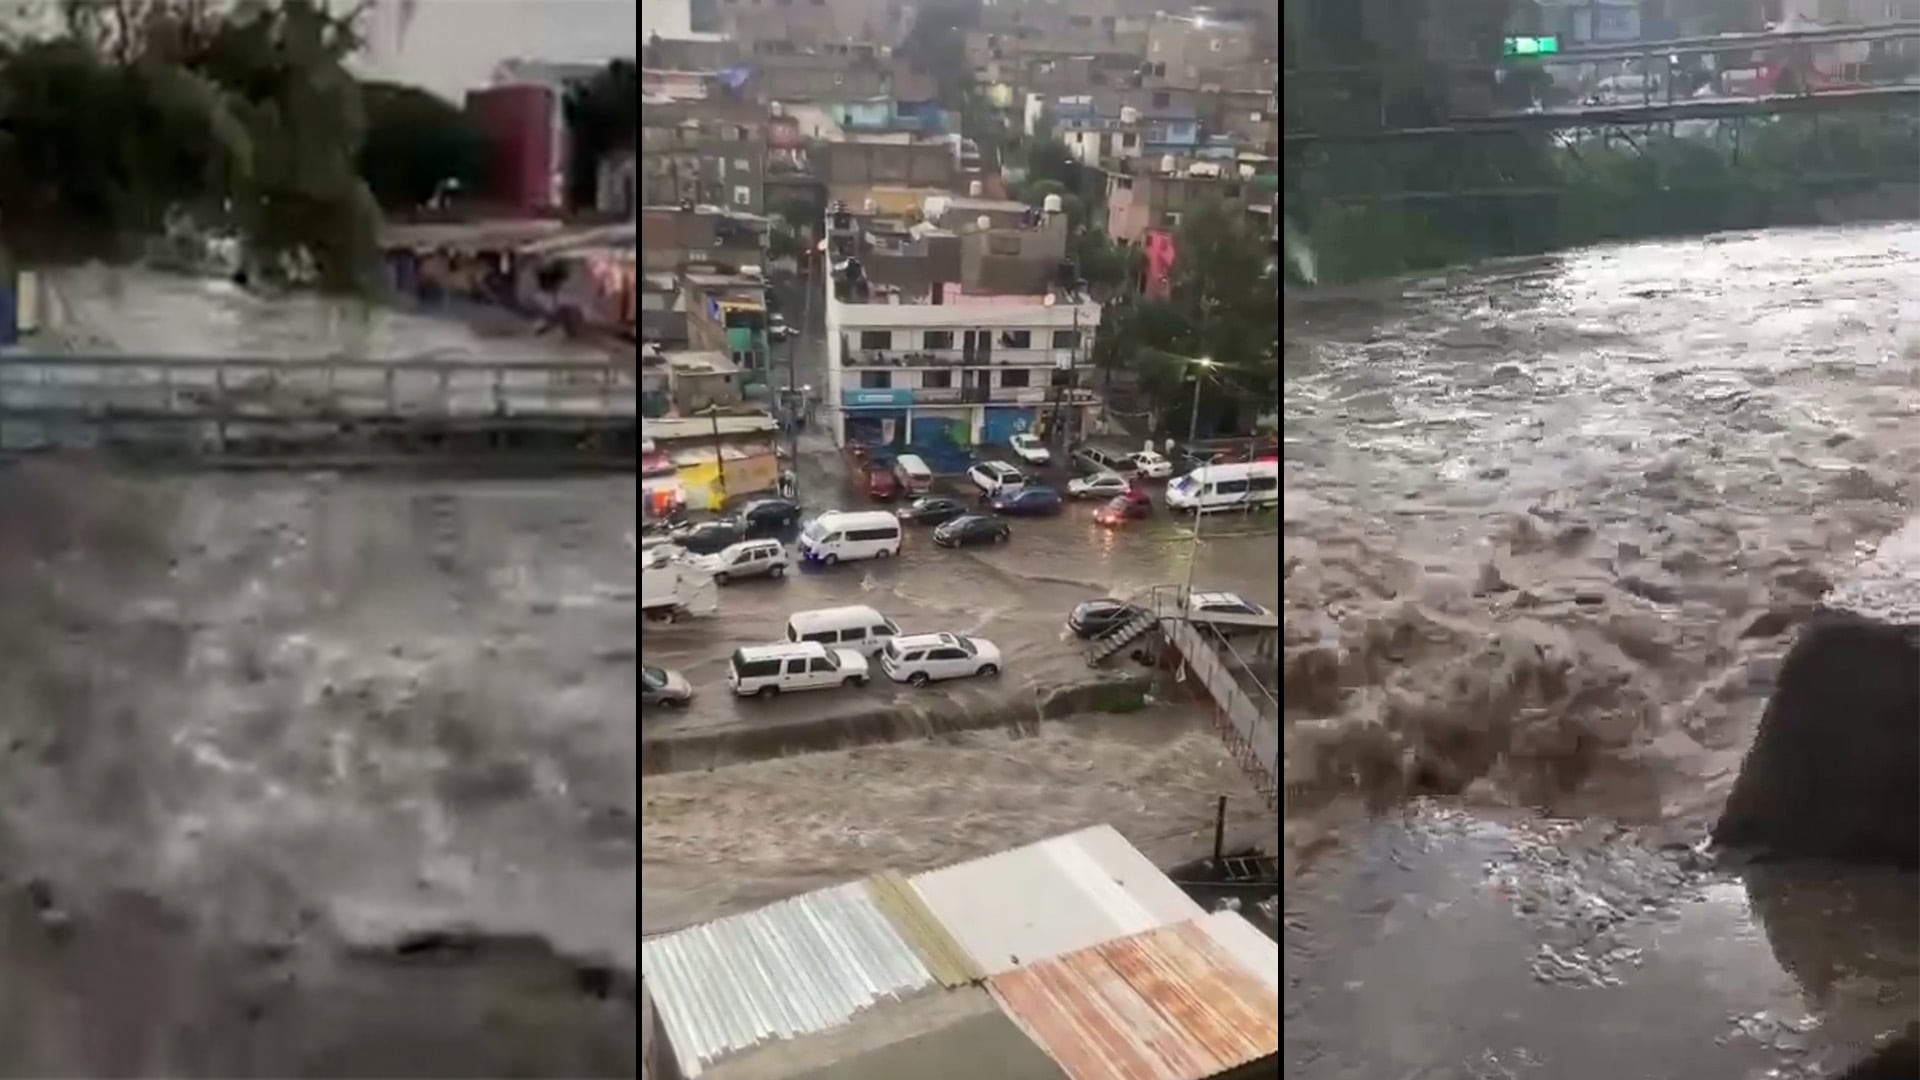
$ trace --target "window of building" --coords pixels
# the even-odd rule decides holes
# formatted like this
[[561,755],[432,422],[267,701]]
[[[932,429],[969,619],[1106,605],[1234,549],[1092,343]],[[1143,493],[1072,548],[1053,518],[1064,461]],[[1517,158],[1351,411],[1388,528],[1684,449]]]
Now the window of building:
[[892,372],[888,370],[864,370],[860,373],[862,389],[890,389],[892,385]]
[[999,345],[1003,347],[1024,349],[1031,348],[1031,332],[1027,330],[1006,330],[999,335]]
[[999,256],[1017,257],[1021,252],[1021,244],[1019,236],[989,234],[987,238],[988,251],[990,255]]
[[732,190],[734,205],[743,207],[752,205],[752,192],[750,187],[743,185],[735,185]]
[[954,346],[954,336],[952,330],[929,330],[924,332],[923,341],[923,348],[931,350],[951,350]]
[[[1125,132],[1121,137],[1121,145],[1123,149],[1136,149],[1138,145],[1138,137],[1137,133],[1131,132]],[[1123,190],[1131,188],[1131,179],[1126,179],[1122,185]]]
[[1053,330],[1052,337],[1052,349],[1076,349],[1079,345],[1079,331],[1072,329]]
[[952,372],[947,370],[929,370],[922,373],[922,386],[931,389],[943,389],[952,387]]
[[1170,103],[1170,95],[1164,91],[1156,91],[1151,96],[1151,107],[1157,109],[1163,109],[1169,107]]
[[1180,224],[1181,216],[1180,212],[1176,211],[1168,211],[1162,214],[1162,226],[1168,228],[1175,228]]
[[888,350],[892,348],[892,332],[887,330],[862,330],[859,337],[859,349],[864,350]]
[[732,160],[732,167],[735,172],[744,174],[751,172],[751,165],[748,159],[737,158]]
[[1001,386],[1005,388],[1026,388],[1030,386],[1030,373],[1028,369],[1020,368],[1013,368],[1002,372]]

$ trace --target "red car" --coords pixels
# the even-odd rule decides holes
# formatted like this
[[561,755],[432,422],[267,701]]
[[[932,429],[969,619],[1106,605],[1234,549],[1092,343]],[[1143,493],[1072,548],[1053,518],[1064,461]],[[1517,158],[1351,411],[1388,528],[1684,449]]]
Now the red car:
[[893,501],[901,495],[901,485],[892,468],[891,462],[882,463],[870,462],[864,467],[863,484],[864,488],[869,497],[877,501]]
[[1130,487],[1125,494],[1113,497],[1095,513],[1094,518],[1097,523],[1111,527],[1123,526],[1129,520],[1149,518],[1152,513],[1152,498],[1144,491],[1136,487]]

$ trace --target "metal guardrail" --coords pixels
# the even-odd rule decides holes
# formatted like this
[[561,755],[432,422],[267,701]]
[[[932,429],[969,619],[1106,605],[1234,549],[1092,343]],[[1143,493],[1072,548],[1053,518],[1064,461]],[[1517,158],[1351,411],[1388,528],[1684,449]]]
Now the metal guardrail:
[[0,419],[160,423],[242,423],[252,426],[338,422],[475,422],[498,426],[637,421],[637,389],[632,371],[622,365],[534,361],[384,360],[24,355],[0,358]]

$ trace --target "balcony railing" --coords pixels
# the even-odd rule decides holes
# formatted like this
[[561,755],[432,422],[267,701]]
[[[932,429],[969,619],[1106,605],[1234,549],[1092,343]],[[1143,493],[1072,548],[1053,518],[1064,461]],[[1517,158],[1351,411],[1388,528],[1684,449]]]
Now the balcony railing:
[[1095,399],[1093,392],[1085,388],[1040,386],[1026,387],[973,387],[868,388],[845,390],[846,404],[866,406],[1014,404],[1044,406],[1063,400],[1070,404],[1091,404]]
[[1086,350],[996,347],[990,350],[927,349],[919,350],[874,350],[849,348],[844,351],[842,366],[849,368],[903,368],[1026,367],[1083,367],[1091,362]]

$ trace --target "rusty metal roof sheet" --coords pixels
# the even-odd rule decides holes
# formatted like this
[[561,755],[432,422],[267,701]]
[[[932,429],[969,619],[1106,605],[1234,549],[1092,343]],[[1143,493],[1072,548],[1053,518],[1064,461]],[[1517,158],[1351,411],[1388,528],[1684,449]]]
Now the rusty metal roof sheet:
[[988,988],[1007,1016],[1051,1056],[1071,1080],[1202,1080],[1278,1054],[1280,1021],[1278,996],[1258,977],[1238,963],[1197,920],[1111,941],[988,979]]
[[1205,912],[1112,827],[1103,825],[914,876],[913,889],[981,974],[992,975],[1129,934],[1205,916]]
[[1261,931],[1238,912],[1222,910],[1209,914],[1201,924],[1203,929],[1236,961],[1267,984],[1275,995],[1279,995],[1281,962],[1278,942]]
[[643,941],[641,972],[683,1076],[695,1077],[719,1059],[760,1044],[832,1029],[875,1004],[936,986],[936,980],[874,902],[866,883],[856,882],[786,900],[765,908]]

